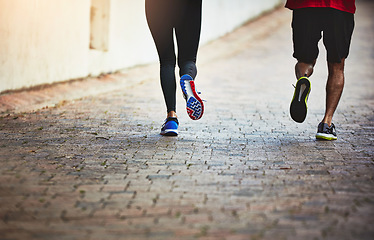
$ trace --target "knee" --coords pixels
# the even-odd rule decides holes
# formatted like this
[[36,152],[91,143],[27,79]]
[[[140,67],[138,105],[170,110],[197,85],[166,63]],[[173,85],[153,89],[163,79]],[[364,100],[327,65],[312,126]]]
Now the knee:
[[160,59],[160,67],[163,68],[175,68],[176,64],[176,60],[174,59]]
[[194,68],[196,65],[196,61],[192,60],[180,60],[179,58],[178,62],[178,66],[181,68]]
[[329,74],[344,74],[344,63],[343,61],[340,63],[331,63],[329,62],[328,64],[328,68]]

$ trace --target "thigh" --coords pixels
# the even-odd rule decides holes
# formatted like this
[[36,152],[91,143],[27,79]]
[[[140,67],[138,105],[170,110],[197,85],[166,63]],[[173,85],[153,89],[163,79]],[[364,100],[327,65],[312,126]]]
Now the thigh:
[[327,51],[327,61],[333,63],[340,63],[342,58],[347,58],[349,53],[350,45],[354,27],[354,14],[334,9],[328,9],[326,15],[326,23],[324,24],[323,37],[323,41]]
[[159,57],[161,63],[166,62],[175,62],[175,55],[173,35],[173,22],[172,15],[170,14],[173,10],[170,4],[171,0],[145,0],[145,6],[147,22],[156,46]]
[[177,0],[181,3],[178,7],[179,18],[178,19],[175,27],[178,46],[178,57],[179,61],[196,61],[196,57],[200,38],[201,27],[202,9],[202,0]]
[[318,56],[319,52],[318,43],[322,36],[321,34],[322,30],[319,19],[321,14],[319,8],[304,8],[293,10],[292,28],[293,34],[293,38],[294,52],[293,56],[301,62],[309,63],[313,63]]

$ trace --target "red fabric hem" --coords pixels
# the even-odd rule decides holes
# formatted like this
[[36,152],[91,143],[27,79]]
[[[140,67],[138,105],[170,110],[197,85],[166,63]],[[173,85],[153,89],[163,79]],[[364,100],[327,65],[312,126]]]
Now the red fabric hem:
[[336,9],[354,14],[356,10],[355,4],[355,0],[287,0],[285,7],[291,9],[291,10],[295,9],[313,7],[327,7]]

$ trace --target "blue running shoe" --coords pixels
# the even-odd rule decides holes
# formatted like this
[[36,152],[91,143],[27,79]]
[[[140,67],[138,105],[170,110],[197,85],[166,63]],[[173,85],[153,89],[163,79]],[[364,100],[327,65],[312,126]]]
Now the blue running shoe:
[[311,84],[308,78],[306,77],[301,77],[297,82],[295,89],[293,98],[290,107],[290,114],[293,120],[299,123],[301,123],[305,120],[307,113],[307,102],[309,94],[311,90]]
[[189,116],[192,120],[197,120],[201,118],[203,114],[204,110],[204,107],[203,102],[198,95],[196,91],[195,85],[194,81],[192,77],[186,74],[181,77],[180,82],[181,88],[183,92],[183,95],[186,101],[186,109]]
[[177,118],[173,117],[168,117],[163,125],[161,129],[161,133],[160,134],[164,136],[177,136],[178,134],[178,127],[179,123]]

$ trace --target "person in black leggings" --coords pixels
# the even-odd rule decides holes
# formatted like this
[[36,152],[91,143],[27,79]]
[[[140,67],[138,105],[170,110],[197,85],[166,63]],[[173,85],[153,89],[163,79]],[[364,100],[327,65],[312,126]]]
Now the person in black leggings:
[[[176,112],[176,88],[175,67],[177,62],[180,70],[179,73],[181,77],[180,81],[183,94],[187,102],[187,112],[193,121],[201,118],[204,108],[203,103],[196,92],[195,87],[194,80],[197,74],[196,63],[196,58],[200,39],[202,11],[202,0],[145,0],[145,7],[148,25],[156,46],[160,63],[160,73],[161,85],[167,109],[167,118],[161,130],[162,135],[174,136],[178,134],[178,122]],[[178,49],[178,57],[176,60],[173,32],[175,32]]]

